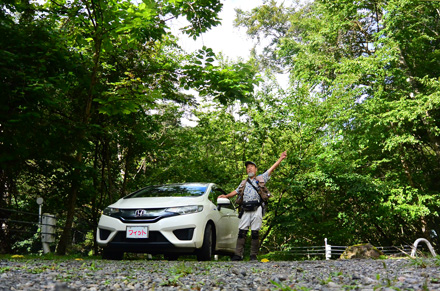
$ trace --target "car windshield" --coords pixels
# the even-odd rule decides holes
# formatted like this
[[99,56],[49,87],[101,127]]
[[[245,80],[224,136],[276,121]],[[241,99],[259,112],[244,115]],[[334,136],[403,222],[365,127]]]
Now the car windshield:
[[191,197],[200,196],[204,194],[207,188],[206,186],[200,185],[165,185],[161,186],[151,186],[144,188],[129,195],[124,198],[134,198],[155,197]]

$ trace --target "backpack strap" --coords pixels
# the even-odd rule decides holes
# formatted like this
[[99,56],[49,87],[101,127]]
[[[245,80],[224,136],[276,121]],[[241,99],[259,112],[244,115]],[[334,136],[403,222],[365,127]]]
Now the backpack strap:
[[246,180],[243,180],[240,184],[238,188],[238,194],[243,195],[244,190],[246,182]]
[[270,199],[271,194],[265,185],[266,183],[263,177],[260,175],[255,178],[257,181],[258,186],[258,190],[256,189],[262,201],[266,204],[267,204],[269,197]]
[[260,175],[254,178],[258,181],[259,186],[264,186],[265,184],[264,178]]
[[255,190],[258,194],[260,198],[260,205],[263,201],[263,200],[261,196],[259,189],[260,191],[260,189],[255,187],[251,180],[248,178],[247,179],[247,180],[249,183]]

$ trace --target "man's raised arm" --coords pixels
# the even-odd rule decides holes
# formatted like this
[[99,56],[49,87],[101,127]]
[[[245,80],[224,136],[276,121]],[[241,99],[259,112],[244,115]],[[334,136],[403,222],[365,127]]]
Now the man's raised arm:
[[280,164],[287,156],[287,151],[284,151],[281,155],[279,159],[274,163],[268,171],[269,177],[271,174]]

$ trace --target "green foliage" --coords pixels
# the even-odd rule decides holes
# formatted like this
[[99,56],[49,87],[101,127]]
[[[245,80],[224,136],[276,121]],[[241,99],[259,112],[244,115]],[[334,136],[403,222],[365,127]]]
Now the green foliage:
[[31,237],[27,239],[15,242],[12,247],[12,251],[15,253],[33,253],[37,252],[40,248],[41,241],[39,232],[37,232]]
[[181,78],[181,86],[186,90],[193,88],[197,90],[202,97],[210,97],[224,105],[232,104],[236,99],[245,102],[250,102],[252,99],[253,88],[258,84],[260,80],[257,76],[257,71],[253,68],[251,64],[242,63],[228,64],[223,62],[219,65],[214,64],[216,56],[211,48],[204,47],[195,53],[195,56],[188,61],[183,68],[185,77]]
[[165,0],[166,6],[166,11],[170,13],[175,17],[184,16],[190,24],[181,30],[194,38],[194,39],[202,33],[207,31],[211,28],[220,24],[220,19],[218,15],[223,5],[220,1],[216,0],[212,1],[208,1],[198,0],[190,2],[182,0]]
[[270,282],[274,285],[275,285],[274,290],[289,291],[306,291],[310,290],[310,288],[303,286],[297,287],[299,288],[292,286],[287,286],[281,282],[276,282],[271,280]]
[[173,266],[169,271],[168,276],[169,274],[169,278],[165,281],[160,284],[163,286],[178,286],[183,284],[178,280],[181,278],[188,275],[193,273],[192,267],[189,265],[184,264],[186,263],[181,263],[181,264]]
[[11,267],[3,267],[1,268],[0,269],[0,274],[2,274],[10,271],[11,269]]

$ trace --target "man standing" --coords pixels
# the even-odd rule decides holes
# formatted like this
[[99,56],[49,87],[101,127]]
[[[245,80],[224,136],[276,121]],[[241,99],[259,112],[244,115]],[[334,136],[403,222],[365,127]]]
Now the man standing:
[[286,151],[281,154],[279,159],[273,164],[271,168],[259,176],[256,176],[257,172],[257,165],[251,161],[247,161],[245,164],[247,173],[249,178],[242,182],[237,189],[226,195],[220,195],[219,198],[230,198],[238,194],[243,195],[243,203],[242,205],[244,212],[240,220],[238,237],[237,241],[235,254],[232,259],[234,261],[242,260],[243,256],[245,242],[249,227],[251,230],[251,244],[250,261],[257,260],[257,256],[259,248],[259,231],[262,226],[263,213],[262,200],[258,192],[259,186],[265,184],[269,179],[271,174],[287,156],[287,152]]

